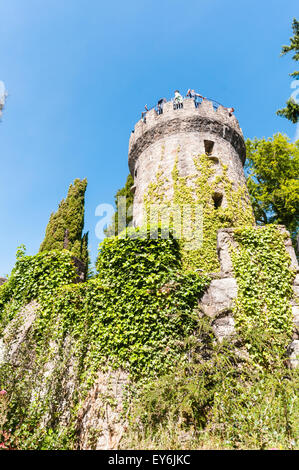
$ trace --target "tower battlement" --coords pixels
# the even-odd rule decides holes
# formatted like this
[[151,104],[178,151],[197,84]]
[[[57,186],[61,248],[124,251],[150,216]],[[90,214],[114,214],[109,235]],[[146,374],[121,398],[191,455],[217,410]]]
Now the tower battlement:
[[196,192],[196,183],[194,183],[194,177],[201,174],[201,170],[195,160],[199,155],[204,156],[213,166],[212,172],[218,183],[219,188],[213,197],[221,199],[221,205],[225,208],[227,204],[227,195],[223,189],[223,181],[221,177],[225,168],[226,179],[231,182],[232,190],[237,190],[241,185],[247,193],[243,167],[246,156],[246,148],[242,131],[235,116],[221,105],[215,109],[212,101],[205,99],[197,106],[192,98],[184,98],[182,107],[175,109],[173,101],[164,103],[162,113],[158,114],[156,110],[152,109],[146,113],[146,117],[136,123],[135,128],[130,137],[129,146],[129,167],[134,180],[134,185],[132,189],[134,193],[133,220],[135,225],[141,225],[144,220],[144,201],[149,188],[154,184],[159,173],[163,180],[169,182],[168,186],[164,190],[162,199],[172,200],[174,193],[173,168],[177,167],[179,176],[186,179]]
[[183,101],[183,107],[178,109],[174,109],[173,102],[169,101],[164,104],[162,114],[158,114],[154,108],[146,113],[145,121],[141,118],[136,124],[134,130],[131,134],[129,144],[129,167],[133,176],[136,161],[141,150],[143,150],[155,140],[161,137],[180,132],[209,132],[216,135],[221,135],[226,141],[230,142],[239,154],[242,162],[244,165],[246,153],[243,134],[235,115],[229,113],[227,109],[221,105],[215,110],[213,106],[213,102],[206,99],[196,107],[193,99],[185,98]]

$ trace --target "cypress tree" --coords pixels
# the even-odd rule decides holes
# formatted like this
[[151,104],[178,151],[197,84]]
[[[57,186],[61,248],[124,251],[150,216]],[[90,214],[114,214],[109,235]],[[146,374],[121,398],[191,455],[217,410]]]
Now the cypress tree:
[[60,202],[57,212],[51,214],[46,230],[45,237],[40,247],[40,252],[52,250],[60,250],[67,249],[75,256],[85,263],[87,269],[89,261],[88,246],[88,233],[82,234],[84,225],[85,194],[87,185],[87,179],[77,179],[70,185],[66,199]]

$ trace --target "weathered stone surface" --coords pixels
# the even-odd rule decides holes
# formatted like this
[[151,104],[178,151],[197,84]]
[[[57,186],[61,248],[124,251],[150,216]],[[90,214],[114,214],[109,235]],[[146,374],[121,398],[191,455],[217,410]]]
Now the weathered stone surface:
[[[177,158],[179,174],[183,177],[195,176],[199,170],[194,166],[194,156],[206,153],[205,141],[210,141],[214,143],[212,156],[216,177],[222,173],[222,164],[227,166],[227,176],[232,182],[234,190],[245,184],[243,166],[245,159],[245,146],[242,132],[235,117],[230,115],[224,108],[215,111],[211,102],[205,101],[196,109],[193,100],[185,99],[183,108],[174,111],[172,102],[164,103],[163,114],[157,115],[154,109],[147,113],[146,123],[139,121],[136,125],[130,139],[129,150],[129,167],[134,180],[135,191],[134,196],[133,221],[135,226],[142,225],[144,210],[143,205],[146,192],[150,183],[155,181],[158,170],[162,172],[164,180],[170,182],[169,188],[164,191],[164,200],[171,200],[173,195],[172,171]],[[226,195],[223,194],[223,208],[226,204]],[[211,159],[210,153],[207,158]]]
[[0,337],[0,366],[8,361],[7,356],[7,354],[5,344],[2,337],[1,339]]
[[234,230],[231,228],[227,229],[222,229],[218,231],[217,238],[217,251],[222,275],[227,276],[233,277],[234,271],[230,253],[231,248],[236,246],[234,239]]
[[299,365],[299,340],[295,340],[289,345],[288,352],[290,367],[293,369],[297,368]]
[[128,374],[123,371],[119,370],[105,373],[99,371],[97,380],[84,403],[80,412],[78,423],[79,441],[79,447],[86,450],[93,449],[100,450],[117,449],[126,429],[126,419],[122,417],[123,407],[123,395],[124,389],[128,382]]
[[39,307],[39,305],[36,301],[32,301],[27,305],[20,310],[20,311],[4,330],[2,340],[2,358],[8,361],[15,363],[19,350],[21,346],[26,340],[27,335],[33,324],[36,318],[36,314]]
[[295,285],[293,285],[293,292],[295,297],[299,298],[299,286]]
[[202,298],[200,302],[200,306],[203,312],[207,315],[213,318],[224,312],[231,311],[233,306],[233,300],[237,295],[238,290],[236,280],[233,278],[225,278],[219,279],[212,280],[211,284]]
[[[40,427],[46,427],[53,418],[58,419],[61,427],[69,426],[74,398],[76,391],[79,387],[78,362],[76,342],[70,335],[66,336],[61,344],[57,339],[57,332],[53,325],[53,337],[50,341],[45,361],[35,362],[36,356],[35,343],[32,339],[32,332],[40,304],[34,301],[21,309],[5,329],[0,340],[0,365],[8,362],[19,369],[24,371],[28,378],[32,377],[33,389],[28,391],[34,400],[41,402],[51,397],[51,406],[46,407],[39,423]],[[122,417],[124,388],[128,381],[128,374],[122,371],[115,371],[105,372],[99,371],[97,379],[81,407],[76,426],[78,434],[78,447],[82,449],[116,449],[125,431],[125,421]]]
[[292,311],[294,326],[293,337],[294,341],[295,339],[299,339],[299,306],[295,304],[296,305],[292,305]]
[[280,225],[276,228],[283,234],[284,238],[284,242],[286,249],[286,250],[290,256],[291,260],[291,268],[295,270],[297,272],[299,272],[299,268],[298,261],[296,255],[291,239],[290,234],[287,230],[285,226],[281,225]]
[[295,325],[299,328],[299,306],[295,305],[292,308],[293,317]]
[[218,318],[213,321],[212,326],[214,332],[219,342],[222,342],[223,340],[233,336],[236,332],[234,319],[232,315],[226,315]]

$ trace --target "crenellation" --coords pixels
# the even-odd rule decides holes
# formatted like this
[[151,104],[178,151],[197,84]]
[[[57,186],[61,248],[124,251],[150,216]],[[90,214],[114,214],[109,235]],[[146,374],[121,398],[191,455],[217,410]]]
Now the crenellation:
[[155,109],[154,108],[147,112],[146,117],[146,122],[145,124],[147,128],[151,126],[157,125],[156,124],[158,120],[158,116],[159,117]]
[[140,119],[136,124],[130,140],[130,148],[136,140],[146,132],[157,125],[176,119],[187,118],[193,116],[201,116],[207,118],[214,122],[215,120],[220,125],[226,125],[233,129],[242,135],[242,132],[235,116],[229,113],[227,109],[220,105],[216,111],[214,108],[212,102],[206,99],[196,107],[193,99],[185,98],[183,101],[183,108],[175,109],[172,101],[166,102],[163,107],[163,113],[159,116],[154,108],[146,113],[145,119]]

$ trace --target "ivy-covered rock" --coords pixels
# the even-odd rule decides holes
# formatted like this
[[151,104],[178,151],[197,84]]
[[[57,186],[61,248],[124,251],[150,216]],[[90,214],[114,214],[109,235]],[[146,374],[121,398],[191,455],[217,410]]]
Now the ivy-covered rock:
[[73,260],[72,254],[68,250],[58,251],[52,251],[40,253],[34,256],[25,256],[25,247],[21,247],[17,253],[17,260],[15,265],[7,282],[0,287],[0,329],[11,319],[21,306],[25,305],[31,301],[44,299],[45,303],[53,295],[57,287],[74,282],[77,276],[77,272]]
[[[34,323],[26,325],[26,340],[14,347],[14,359],[18,364],[17,369],[10,363],[0,366],[0,386],[6,389],[10,399],[6,414],[6,429],[9,429],[11,446],[25,448],[73,448],[77,445],[75,430],[81,425],[79,409],[97,379],[100,371],[109,376],[110,371],[122,370],[133,382],[157,377],[171,370],[179,363],[188,361],[189,347],[187,340],[198,328],[198,299],[203,293],[210,281],[206,276],[193,273],[184,274],[180,271],[181,259],[177,241],[172,237],[165,240],[159,230],[157,239],[133,238],[131,231],[128,235],[106,239],[101,246],[97,263],[98,275],[85,283],[73,284],[75,272],[71,263],[71,254],[67,251],[41,253],[34,257],[27,257],[19,252],[16,267],[7,283],[0,288],[1,308],[5,328],[4,341],[8,342],[8,337],[21,336],[17,319],[26,316],[27,309],[22,307],[31,300],[38,299],[38,307],[30,317]],[[8,344],[7,352],[12,350]]]
[[[292,284],[296,273],[291,267],[291,260],[284,243],[283,235],[274,224],[262,227],[249,227],[234,230],[234,238],[236,245],[231,251],[234,270],[238,286],[238,296],[235,303],[234,312],[236,327],[245,340],[248,348],[256,360],[268,363],[272,361],[271,357],[274,347],[284,356],[287,346],[290,341],[294,327],[292,315],[291,300],[293,295]],[[260,335],[263,333],[271,345],[272,351],[263,346],[253,348],[252,341],[252,334]]]

